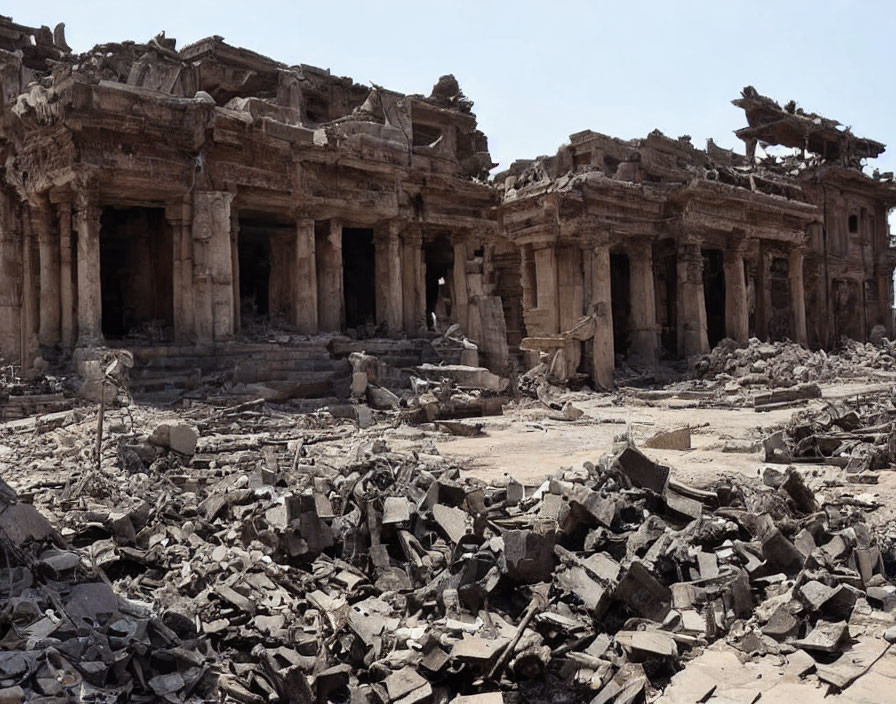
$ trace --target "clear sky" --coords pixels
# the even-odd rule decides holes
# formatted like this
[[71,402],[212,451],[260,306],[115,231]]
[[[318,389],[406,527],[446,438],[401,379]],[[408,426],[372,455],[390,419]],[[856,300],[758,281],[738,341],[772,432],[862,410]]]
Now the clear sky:
[[288,64],[306,63],[331,69],[333,73],[407,92],[428,94],[440,74],[454,73],[475,107],[481,129],[488,135],[493,159],[506,166],[515,159],[551,153],[573,133],[588,128],[622,138],[640,137],[657,128],[673,138],[688,133],[700,148],[711,135],[721,146],[743,148],[731,132],[745,124],[742,112],[729,103],[747,83],[782,103],[794,98],[802,107],[850,125],[856,133],[892,145],[873,165],[884,171],[896,170],[896,135],[893,40],[896,35],[896,1],[849,2],[845,0],[676,0],[575,2],[571,0],[406,2],[320,0],[316,2],[153,0],[147,2],[92,0],[7,0],[0,10],[23,24],[52,26],[64,20],[68,43],[78,52],[99,43],[129,39],[144,41],[163,30],[182,45],[213,34]]

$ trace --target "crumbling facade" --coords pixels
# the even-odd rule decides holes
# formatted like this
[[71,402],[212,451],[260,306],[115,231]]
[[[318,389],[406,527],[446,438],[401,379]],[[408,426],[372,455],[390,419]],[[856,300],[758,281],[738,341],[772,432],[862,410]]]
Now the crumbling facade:
[[469,329],[468,263],[495,225],[486,216],[496,196],[485,180],[492,165],[484,137],[454,77],[442,77],[428,98],[365,87],[310,66],[290,67],[211,37],[176,51],[174,41],[160,36],[145,44],[108,44],[76,57],[66,46],[62,30],[32,29],[3,20],[3,218],[4,305],[0,326],[0,350],[5,357],[28,361],[49,350],[119,342],[151,329],[156,341],[202,346],[227,342],[252,323],[277,320],[302,333],[366,330],[370,334],[419,336],[427,331],[438,297],[438,275],[450,277],[453,300],[449,318]]
[[[654,365],[658,359],[702,355],[724,338],[792,339],[804,345],[828,347],[845,335],[863,341],[878,324],[892,334],[891,308],[894,253],[890,246],[887,214],[896,203],[892,174],[868,176],[861,171],[861,159],[880,155],[884,145],[857,137],[834,121],[800,111],[792,103],[783,108],[748,86],[735,104],[744,108],[749,125],[736,133],[747,144],[746,158],[710,143],[705,151],[694,148],[688,136],[673,140],[656,131],[643,139],[625,141],[588,131],[574,134],[555,156],[517,162],[494,180],[502,194],[499,230],[519,248],[526,351],[554,353],[554,373],[567,378],[579,370],[590,372],[597,384],[610,389],[617,355]],[[756,159],[758,142],[801,150],[799,154]]]
[[[896,199],[892,175],[864,175],[860,160],[880,154],[883,144],[857,137],[836,122],[770,100],[748,87],[737,101],[749,123],[736,134],[745,141],[747,157],[709,144],[705,151],[658,132],[628,142],[589,131],[577,133],[553,156],[517,162],[488,183],[491,160],[471,107],[452,76],[441,78],[428,98],[362,86],[311,66],[288,66],[212,37],[180,49],[162,34],[147,43],[106,44],[75,56],[65,42],[63,27],[31,29],[2,18],[0,81],[4,99],[0,137],[4,168],[0,198],[0,354],[27,367],[36,358],[104,344],[127,346],[136,339],[196,348],[221,345],[269,324],[303,334],[349,333],[356,337],[421,337],[454,322],[479,346],[484,362],[501,373],[518,349],[529,366],[548,351],[556,377],[589,374],[597,385],[610,389],[618,358],[645,364],[703,354],[723,338],[793,339],[806,346],[830,347],[844,335],[862,340],[879,324],[891,333],[893,255],[886,218]],[[800,150],[786,156],[756,158],[759,143]]]

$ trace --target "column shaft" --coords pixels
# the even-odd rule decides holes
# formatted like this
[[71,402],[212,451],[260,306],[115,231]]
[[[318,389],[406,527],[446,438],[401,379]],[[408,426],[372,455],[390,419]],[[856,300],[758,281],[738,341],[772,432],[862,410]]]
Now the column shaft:
[[[230,213],[230,247],[232,302],[233,330],[235,332],[241,329],[241,303],[240,280],[239,241],[239,233],[240,227],[238,213],[235,209],[231,208]],[[274,301],[269,299],[269,311],[275,310]]]
[[725,295],[726,336],[739,342],[746,343],[749,336],[749,312],[744,267],[743,251],[738,245],[726,250],[724,255]]
[[650,241],[632,243],[628,248],[630,271],[630,296],[631,314],[630,323],[631,349],[633,356],[649,364],[655,364],[658,360],[659,340],[656,319],[656,306],[653,267],[652,245]]
[[329,222],[329,228],[326,236],[317,252],[318,290],[318,316],[319,326],[322,331],[338,332],[342,329],[344,304],[343,284],[342,245],[342,223],[334,219]]
[[313,334],[317,332],[318,326],[318,291],[316,263],[315,223],[313,219],[300,219],[296,219],[295,258],[295,273],[294,277],[295,287],[293,314],[294,323],[300,332],[307,334]]
[[57,232],[53,220],[49,202],[31,206],[32,224],[39,244],[40,272],[40,285],[39,342],[41,346],[52,347],[58,344],[61,340],[60,279],[60,250]]
[[538,317],[543,325],[543,330],[530,331],[530,334],[539,335],[553,335],[559,333],[558,290],[558,278],[557,265],[554,246],[552,245],[534,250],[536,285],[536,297],[537,309],[540,313]]
[[231,221],[231,204],[233,193],[219,191],[199,191],[194,193],[192,227],[194,290],[194,321],[196,340],[202,344],[231,339],[234,333],[234,302]]
[[102,313],[100,249],[100,218],[101,210],[93,194],[81,191],[78,195],[77,209],[75,215],[75,226],[78,235],[77,250],[77,268],[78,302],[77,306],[78,334],[78,346],[87,346],[101,344],[102,338],[101,317]]
[[63,348],[67,350],[72,348],[75,339],[74,308],[74,293],[72,273],[72,206],[70,201],[64,201],[58,205],[59,250],[60,272],[60,325],[61,341]]
[[30,214],[27,208],[22,208],[22,221],[23,233],[21,241],[22,251],[22,283],[23,287],[22,298],[20,348],[21,363],[23,369],[30,369],[39,352],[39,278],[39,262],[35,261],[37,253],[35,239]]
[[591,310],[595,323],[593,342],[593,372],[594,382],[603,389],[610,390],[614,388],[614,373],[615,367],[611,283],[610,254],[608,245],[599,245],[593,250],[591,274]]
[[803,272],[803,264],[804,254],[802,248],[796,247],[790,250],[789,263],[790,293],[792,313],[792,324],[795,341],[804,346],[808,345],[805,304],[805,296]]
[[425,264],[421,233],[417,229],[406,226],[401,235],[401,260],[402,315],[404,330],[408,336],[418,335],[429,327],[426,318],[426,307]]
[[179,202],[169,205],[166,211],[166,217],[172,230],[172,240],[173,272],[172,281],[174,338],[177,343],[184,343],[192,340],[194,335],[194,306],[192,212],[191,203]]
[[453,243],[453,272],[454,298],[452,304],[452,315],[454,322],[458,323],[466,334],[470,334],[468,316],[469,299],[466,270],[467,256],[467,241],[461,237],[457,237]]
[[691,242],[679,243],[677,268],[678,274],[678,342],[679,352],[682,356],[687,357],[704,354],[709,351],[703,278],[703,262],[700,244]]

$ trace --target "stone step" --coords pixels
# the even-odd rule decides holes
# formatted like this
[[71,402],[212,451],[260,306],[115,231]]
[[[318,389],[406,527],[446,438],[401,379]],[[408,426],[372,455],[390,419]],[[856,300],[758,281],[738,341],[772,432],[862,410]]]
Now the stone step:
[[139,393],[154,390],[163,390],[167,388],[186,389],[194,388],[200,384],[202,375],[201,369],[196,368],[182,370],[148,373],[142,373],[138,370],[136,375],[132,370],[129,386],[132,392]]

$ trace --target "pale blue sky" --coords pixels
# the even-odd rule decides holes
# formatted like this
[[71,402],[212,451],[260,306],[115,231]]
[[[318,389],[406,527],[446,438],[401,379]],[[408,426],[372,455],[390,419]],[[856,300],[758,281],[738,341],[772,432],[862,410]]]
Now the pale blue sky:
[[896,138],[893,40],[896,35],[896,1],[850,2],[843,0],[722,0],[497,2],[456,0],[452,2],[307,2],[156,0],[145,2],[8,0],[0,11],[29,26],[65,21],[68,43],[78,52],[99,43],[129,39],[144,41],[163,30],[182,45],[212,34],[289,64],[306,63],[324,67],[362,83],[374,82],[399,91],[427,94],[440,74],[454,73],[474,106],[481,128],[489,137],[492,155],[504,168],[513,160],[551,153],[573,133],[587,128],[624,138],[643,136],[656,127],[673,137],[689,133],[700,148],[711,135],[721,146],[743,148],[731,132],[744,125],[743,113],[729,103],[747,83],[782,103],[793,98],[803,107],[851,125],[857,134],[889,143],[892,148],[873,164],[883,171],[896,169]]

